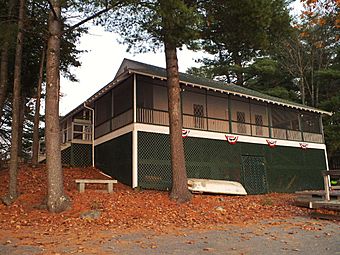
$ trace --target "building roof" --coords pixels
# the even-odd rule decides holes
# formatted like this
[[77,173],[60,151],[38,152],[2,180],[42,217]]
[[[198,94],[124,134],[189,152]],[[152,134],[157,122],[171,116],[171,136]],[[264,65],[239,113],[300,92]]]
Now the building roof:
[[[192,75],[180,72],[180,82],[194,87],[205,88],[209,90],[218,91],[225,93],[269,103],[312,112],[329,115],[332,115],[332,113],[312,107],[293,102],[280,98],[275,97],[253,90],[230,83],[226,83]],[[66,115],[62,119],[78,111],[83,108],[84,104],[89,104],[99,97],[127,76],[124,75],[134,73],[144,75],[154,78],[159,78],[165,80],[167,76],[166,69],[156,66],[128,59],[124,59],[116,74],[114,80],[105,86],[89,98],[83,103]]]
[[[243,97],[284,106],[323,114],[331,115],[332,113],[312,107],[293,102],[280,98],[268,95],[263,93],[230,83],[226,83],[202,77],[200,77],[180,72],[180,81],[185,84],[207,89],[214,90]],[[137,73],[153,77],[157,77],[162,79],[166,79],[166,69],[152,65],[147,64],[127,59],[124,59],[115,77],[119,77],[124,71],[129,70],[130,72]]]

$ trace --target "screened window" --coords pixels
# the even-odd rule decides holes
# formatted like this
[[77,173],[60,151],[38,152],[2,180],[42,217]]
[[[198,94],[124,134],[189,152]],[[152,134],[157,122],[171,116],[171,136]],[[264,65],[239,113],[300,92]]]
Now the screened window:
[[[194,88],[190,88],[184,87],[184,91],[182,93],[182,104],[183,114],[192,115],[194,115],[194,105],[206,105],[206,95],[201,93],[192,92]],[[203,116],[205,115],[203,111]]]
[[95,121],[96,125],[98,125],[110,119],[112,115],[111,113],[112,105],[112,97],[110,92],[99,98],[95,103]]
[[279,128],[293,130],[299,130],[299,123],[298,112],[290,109],[288,108],[281,108],[273,107],[272,110],[272,126],[275,128]]
[[305,132],[317,133],[321,133],[320,120],[320,116],[315,114],[304,114],[306,113],[302,114],[301,113],[302,130]]
[[244,116],[244,123],[250,123],[250,106],[249,101],[247,101],[242,98],[233,97],[231,98],[236,98],[231,101],[232,120],[235,121],[239,121],[240,116],[238,116],[238,112],[242,112],[243,113],[242,116]]
[[255,115],[255,123],[256,127],[255,129],[256,135],[258,135],[262,136],[263,134],[263,127],[262,129],[263,124],[263,120],[262,115]]
[[144,81],[139,81],[141,82],[137,83],[137,107],[151,109],[153,108],[153,85]]
[[120,84],[116,87],[113,90],[113,116],[115,117],[125,112],[133,107],[133,81],[132,77],[130,77],[121,84]]
[[245,112],[237,112],[237,132],[240,133],[246,133],[245,116]]
[[228,99],[225,97],[208,95],[207,98],[207,114],[209,118],[219,119],[224,120],[228,120]]
[[195,127],[198,128],[204,128],[204,109],[203,105],[195,104],[193,105],[194,119]]

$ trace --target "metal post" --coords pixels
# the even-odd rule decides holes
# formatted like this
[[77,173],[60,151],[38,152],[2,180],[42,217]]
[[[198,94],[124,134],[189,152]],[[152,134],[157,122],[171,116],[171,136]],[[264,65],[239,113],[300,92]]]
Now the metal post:
[[94,130],[95,124],[95,113],[94,109],[87,106],[86,105],[85,101],[84,104],[84,108],[85,108],[91,111],[92,119],[92,130],[91,134],[92,148],[92,167],[95,167],[95,153],[94,148],[95,150],[94,141],[94,136],[95,128]]

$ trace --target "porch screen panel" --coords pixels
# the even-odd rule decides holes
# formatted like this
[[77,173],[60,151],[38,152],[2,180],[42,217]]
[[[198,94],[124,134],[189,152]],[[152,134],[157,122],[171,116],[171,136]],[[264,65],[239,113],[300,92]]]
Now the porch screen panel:
[[250,135],[251,134],[250,123],[250,109],[249,102],[240,98],[240,100],[236,99],[232,99],[231,105],[232,121],[232,132],[234,133]]
[[267,108],[265,104],[263,104],[251,103],[251,117],[252,131],[252,135],[256,136],[260,136],[269,137],[268,120]]
[[298,141],[302,139],[299,124],[299,116],[298,118],[299,113],[298,111],[288,108],[272,106],[272,134],[274,138],[293,140],[298,140]]
[[113,103],[114,107],[113,117],[115,117],[131,109],[132,109],[133,103],[132,105],[133,97],[133,77],[131,77],[126,80],[114,88]]
[[168,111],[168,98],[167,87],[157,86],[153,86],[153,107],[155,110]]
[[320,124],[320,115],[308,113],[304,113],[300,115],[301,117],[301,122],[303,133],[303,135],[304,141],[309,142],[323,143],[323,137]]
[[154,85],[153,88],[153,123],[159,125],[164,125],[168,126],[169,125],[168,104],[168,98],[167,87],[156,85]]
[[136,86],[137,91],[136,95],[137,97],[137,121],[139,122],[152,124],[153,122],[153,85],[147,80],[137,80],[137,88]]
[[137,107],[151,109],[153,108],[153,85],[144,81],[140,81],[142,82],[137,83]]
[[304,132],[321,133],[320,120],[320,116],[315,114],[308,114],[304,113],[300,115],[302,116],[301,117],[302,129]]
[[111,91],[100,98],[95,102],[95,136],[96,138],[109,132],[110,132],[110,121],[112,113],[111,114],[112,106],[112,100]]
[[223,94],[214,96],[209,94],[207,97],[207,108],[208,126],[208,130],[222,132],[229,132],[228,113],[228,101],[227,96],[223,97],[222,98]]
[[207,125],[206,124],[206,97],[205,90],[193,88],[184,87],[182,93],[182,99],[183,121],[183,127],[187,128],[200,129],[206,129]]

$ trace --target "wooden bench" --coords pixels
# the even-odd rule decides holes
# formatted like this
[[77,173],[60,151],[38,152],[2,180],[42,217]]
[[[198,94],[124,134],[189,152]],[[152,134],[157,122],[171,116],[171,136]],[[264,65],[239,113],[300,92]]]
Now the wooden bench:
[[117,181],[118,180],[109,180],[91,179],[76,179],[75,181],[78,187],[79,192],[81,192],[81,193],[85,191],[85,184],[107,184],[107,189],[108,193],[112,193],[113,191],[113,186],[114,182],[116,185]]
[[330,178],[331,176],[336,177],[340,177],[340,170],[326,170],[328,171],[323,171],[322,173],[324,180],[325,196],[325,200],[329,201],[330,199],[330,192],[332,189],[337,190],[339,189],[339,186],[330,186]]

